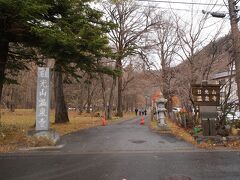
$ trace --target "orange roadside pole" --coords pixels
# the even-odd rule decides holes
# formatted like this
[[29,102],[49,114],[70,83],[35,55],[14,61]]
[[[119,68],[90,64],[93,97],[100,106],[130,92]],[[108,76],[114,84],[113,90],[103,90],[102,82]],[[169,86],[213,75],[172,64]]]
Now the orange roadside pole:
[[140,125],[144,125],[144,117],[142,117],[140,123]]
[[102,118],[102,126],[106,126],[107,124],[105,117],[104,115]]

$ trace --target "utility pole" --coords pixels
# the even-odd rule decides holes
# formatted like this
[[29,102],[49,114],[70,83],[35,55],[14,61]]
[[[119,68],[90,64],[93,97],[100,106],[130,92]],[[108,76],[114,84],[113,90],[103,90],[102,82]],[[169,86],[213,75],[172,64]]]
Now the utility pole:
[[[232,54],[231,52],[232,59],[235,65],[235,69],[236,73],[235,77],[237,85],[238,106],[239,108],[240,110],[240,32],[238,27],[238,23],[239,19],[238,14],[237,14],[239,10],[237,6],[236,6],[239,1],[240,3],[240,0],[228,0],[228,7],[230,18],[231,31],[232,49]],[[202,13],[205,14],[210,14],[214,17],[221,18],[223,18],[227,15],[223,13],[204,11],[206,10],[202,10]]]
[[238,27],[238,16],[237,14],[238,10],[236,6],[236,5],[238,1],[232,0],[228,0],[229,11],[230,19],[231,31],[232,49],[232,54],[233,62],[235,62],[236,76],[235,75],[237,86],[238,104],[239,107],[240,99],[240,33]]

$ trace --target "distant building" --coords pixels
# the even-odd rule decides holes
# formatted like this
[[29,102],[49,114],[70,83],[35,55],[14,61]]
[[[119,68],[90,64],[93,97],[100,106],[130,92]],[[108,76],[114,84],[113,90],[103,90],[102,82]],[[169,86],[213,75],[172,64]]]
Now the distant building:
[[[231,70],[233,71],[224,71],[217,73],[213,74],[212,78],[211,79],[219,82],[222,86],[221,85],[220,98],[220,102],[225,102],[227,97],[227,103],[235,103],[235,105],[238,101],[237,90],[237,85],[235,79],[235,70]],[[228,95],[229,93],[229,97]]]

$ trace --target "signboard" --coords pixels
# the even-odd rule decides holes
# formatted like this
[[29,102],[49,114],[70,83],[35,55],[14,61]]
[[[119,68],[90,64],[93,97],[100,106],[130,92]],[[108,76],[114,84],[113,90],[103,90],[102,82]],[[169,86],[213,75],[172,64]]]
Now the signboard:
[[220,85],[212,84],[203,85],[197,84],[195,84],[191,86],[191,87],[193,98],[195,105],[202,106],[219,106],[220,102]]
[[49,130],[49,115],[50,97],[50,69],[48,68],[42,67],[38,67],[38,71],[37,88],[37,92],[36,111],[36,129],[37,131],[42,130]]
[[214,119],[217,118],[218,114],[217,111],[217,107],[215,106],[201,106],[200,109],[200,114],[202,119],[212,119],[210,118]]

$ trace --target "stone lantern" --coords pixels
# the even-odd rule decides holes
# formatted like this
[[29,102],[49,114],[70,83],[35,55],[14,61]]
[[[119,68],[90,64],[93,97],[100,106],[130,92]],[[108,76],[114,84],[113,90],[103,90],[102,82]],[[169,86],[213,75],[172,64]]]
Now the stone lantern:
[[167,110],[165,107],[165,105],[167,101],[167,99],[163,98],[161,98],[156,102],[157,106],[157,114],[158,126],[162,128],[163,126],[163,128],[167,127],[167,124],[165,122],[165,113]]

